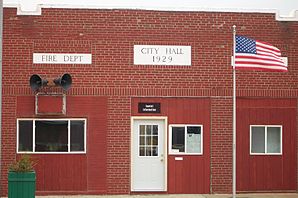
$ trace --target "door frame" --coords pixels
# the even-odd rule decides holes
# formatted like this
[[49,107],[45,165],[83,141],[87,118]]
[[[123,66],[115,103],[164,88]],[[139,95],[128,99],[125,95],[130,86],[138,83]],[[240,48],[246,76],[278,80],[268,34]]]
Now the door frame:
[[133,189],[134,180],[133,182],[133,150],[134,126],[135,120],[155,120],[164,121],[164,170],[165,168],[164,173],[164,184],[165,186],[163,191],[161,192],[166,192],[167,190],[167,168],[168,154],[167,150],[168,134],[168,129],[167,131],[168,125],[168,120],[167,116],[131,116],[131,136],[130,141],[131,139],[130,158],[131,156],[130,171],[131,175],[130,176],[130,182],[131,190],[132,192],[136,191]]

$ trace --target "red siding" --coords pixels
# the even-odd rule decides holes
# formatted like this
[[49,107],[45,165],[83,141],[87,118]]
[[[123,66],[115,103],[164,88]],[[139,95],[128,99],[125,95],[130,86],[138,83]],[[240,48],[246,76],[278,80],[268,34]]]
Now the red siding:
[[43,114],[47,115],[52,114],[63,114],[63,97],[61,94],[60,96],[38,95],[36,99],[37,101],[37,113],[39,114]]
[[[168,116],[168,124],[203,124],[203,155],[195,155],[191,156],[187,155],[168,155],[168,193],[210,193],[210,99],[206,98],[133,98],[132,103],[132,115],[145,116]],[[161,102],[161,114],[151,113],[138,113],[138,102],[148,103]],[[175,157],[183,157],[182,161],[175,160]]]
[[[296,141],[297,125],[295,120],[297,110],[296,109],[296,100],[290,99],[239,99],[237,107],[237,187],[237,191],[261,191],[296,190],[296,168],[297,164],[296,145]],[[250,135],[250,125],[282,125],[282,155],[268,155],[264,156],[260,155],[250,155],[249,153]]]
[[84,192],[88,191],[87,186],[87,175],[88,171],[87,166],[87,159],[86,155],[77,154],[63,155],[58,154],[58,155],[49,154],[47,155],[34,155],[33,157],[37,159],[36,176],[37,179],[36,188],[39,194],[47,194],[50,192],[48,191],[61,193],[66,192],[72,192],[79,191]]
[[[87,118],[87,154],[33,154],[33,156],[37,161],[37,194],[60,193],[66,192],[69,193],[76,193],[80,192],[85,194],[88,193],[105,193],[107,189],[106,181],[107,183],[107,161],[106,157],[107,147],[106,142],[107,120],[107,98],[103,97],[83,97],[67,96],[67,115],[62,117],[71,118]],[[17,117],[30,118],[34,117],[34,106],[35,98],[30,96],[19,96],[17,102]],[[63,116],[51,116],[50,118],[60,118]]]

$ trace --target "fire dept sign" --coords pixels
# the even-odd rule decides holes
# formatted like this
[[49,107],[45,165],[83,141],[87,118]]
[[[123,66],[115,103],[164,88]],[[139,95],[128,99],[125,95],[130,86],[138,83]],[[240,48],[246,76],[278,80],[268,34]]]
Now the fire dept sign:
[[191,46],[178,46],[156,45],[134,45],[134,64],[137,65],[172,65],[191,66]]
[[68,54],[62,53],[33,53],[33,63],[36,64],[92,64],[92,54],[80,54],[66,53]]

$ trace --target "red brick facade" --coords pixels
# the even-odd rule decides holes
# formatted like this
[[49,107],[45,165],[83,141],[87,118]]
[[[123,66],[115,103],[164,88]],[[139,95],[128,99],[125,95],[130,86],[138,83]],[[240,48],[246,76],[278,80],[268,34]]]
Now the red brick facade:
[[[25,116],[35,117],[34,113],[20,116],[17,109],[27,108],[25,103],[18,101],[20,97],[31,97],[35,94],[29,88],[29,79],[32,74],[39,74],[50,79],[69,72],[73,78],[72,88],[67,92],[67,97],[98,98],[107,98],[107,107],[106,147],[102,148],[106,155],[106,160],[102,168],[106,168],[106,174],[103,180],[93,180],[100,183],[89,183],[91,190],[81,189],[84,193],[130,194],[130,132],[131,100],[135,97],[209,97],[211,105],[210,156],[210,193],[230,193],[232,188],[232,70],[231,66],[232,46],[232,26],[237,24],[237,33],[271,43],[280,49],[283,56],[288,57],[288,73],[248,71],[237,71],[237,98],[293,98],[298,104],[298,22],[277,22],[273,14],[251,13],[179,12],[129,10],[56,9],[42,9],[42,16],[16,16],[16,9],[4,8],[3,54],[3,109],[1,167],[1,191],[3,195],[7,193],[7,169],[9,165],[16,157],[16,118]],[[142,66],[133,64],[133,45],[187,45],[192,47],[192,66]],[[32,57],[33,53],[92,53],[92,65],[33,64]],[[93,175],[92,162],[89,168],[88,177]],[[92,101],[85,107],[92,110]],[[75,193],[79,190],[70,189],[68,193]],[[67,114],[66,117],[76,117],[75,114]],[[43,189],[38,187],[38,191],[42,194]],[[93,157],[91,152],[87,157]],[[298,118],[297,105],[296,116]],[[27,113],[31,111],[24,109]],[[296,135],[298,131],[296,126]]]

